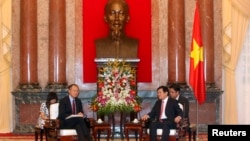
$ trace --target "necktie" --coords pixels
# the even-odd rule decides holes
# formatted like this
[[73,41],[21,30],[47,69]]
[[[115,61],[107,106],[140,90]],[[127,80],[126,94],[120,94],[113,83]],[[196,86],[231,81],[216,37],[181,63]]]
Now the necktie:
[[76,114],[75,101],[76,100],[73,100],[72,105],[72,114]]
[[161,119],[164,113],[164,101],[162,101],[161,105],[161,109],[159,119],[160,122],[162,122],[162,119]]

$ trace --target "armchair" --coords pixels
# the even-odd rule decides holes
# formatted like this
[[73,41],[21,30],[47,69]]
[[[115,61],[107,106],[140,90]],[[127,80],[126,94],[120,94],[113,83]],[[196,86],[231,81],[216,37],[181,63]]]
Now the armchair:
[[[59,103],[55,103],[55,104],[50,105],[50,110],[49,108],[50,115],[50,119],[46,121],[45,130],[46,128],[46,136],[48,139],[48,141],[78,141],[77,137],[77,133],[75,129],[61,129],[59,128],[60,122],[57,118],[58,117],[59,107]],[[92,119],[88,119],[90,120],[91,127],[92,125]]]
[[[151,121],[149,120],[145,121],[142,121],[142,125],[143,131],[142,140],[145,141],[150,141],[149,134],[149,126]],[[177,128],[175,129],[170,129],[169,138],[168,136],[168,141],[177,141],[179,138],[179,127],[180,127],[177,123]],[[160,141],[162,134],[163,130],[162,132],[162,129],[157,129],[157,140]]]
[[[177,141],[183,138],[186,138],[186,133],[188,133],[189,139],[189,141],[191,141],[191,137],[193,136],[193,141],[196,141],[196,132],[195,127],[189,125],[187,121],[187,119],[183,118],[180,122],[176,124],[176,129],[170,129],[170,131],[168,141]],[[142,138],[143,141],[149,141],[149,126],[151,121],[149,120],[142,122],[143,133]],[[157,129],[157,140],[159,140],[160,141],[162,133],[163,132],[162,129]]]

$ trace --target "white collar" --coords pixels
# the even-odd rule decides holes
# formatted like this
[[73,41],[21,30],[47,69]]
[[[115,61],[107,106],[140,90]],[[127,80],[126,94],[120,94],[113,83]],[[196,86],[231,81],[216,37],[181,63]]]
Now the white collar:
[[161,101],[165,103],[168,101],[168,97],[166,97],[166,98]]
[[71,103],[74,99],[75,100],[75,98],[73,98],[70,94],[69,96]]
[[180,95],[179,94],[176,98],[176,100],[179,100]]

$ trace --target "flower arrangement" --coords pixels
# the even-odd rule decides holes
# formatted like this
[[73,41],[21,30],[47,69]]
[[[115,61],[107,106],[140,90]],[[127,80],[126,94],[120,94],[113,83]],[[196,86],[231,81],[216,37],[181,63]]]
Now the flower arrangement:
[[141,110],[141,98],[137,95],[136,72],[135,68],[133,67],[129,64],[123,61],[113,60],[115,61],[110,61],[104,66],[99,68],[98,72],[97,91],[97,95],[93,97],[91,104],[91,109],[99,114],[108,114],[116,112],[130,112],[134,111],[137,112]]

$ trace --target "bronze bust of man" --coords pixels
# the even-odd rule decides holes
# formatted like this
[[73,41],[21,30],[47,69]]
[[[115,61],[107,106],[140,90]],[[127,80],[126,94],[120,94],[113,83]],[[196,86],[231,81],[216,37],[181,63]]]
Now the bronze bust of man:
[[129,9],[128,5],[125,0],[110,0],[106,3],[105,8],[105,12],[104,19],[107,24],[108,24],[109,28],[109,33],[107,37],[95,40],[96,54],[96,58],[120,58],[124,59],[131,58],[137,58],[138,54],[137,55],[138,49],[138,41],[137,39],[126,36],[124,29],[126,24],[129,20]]

